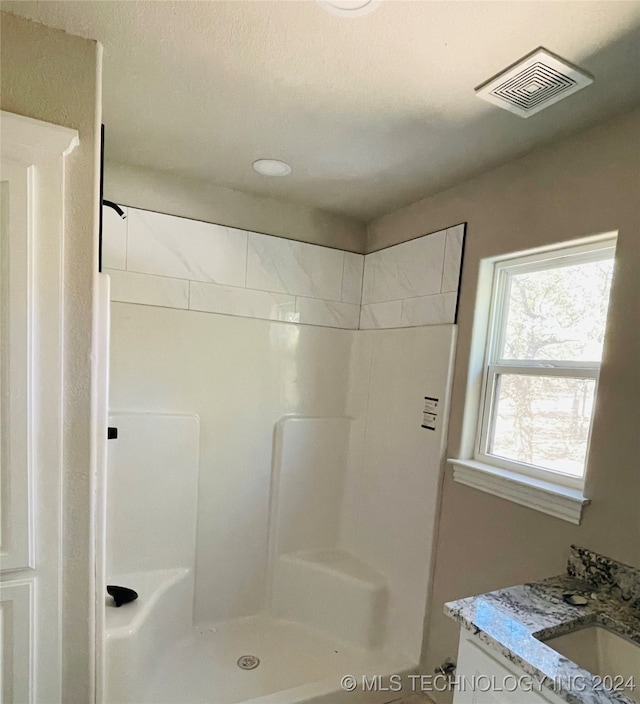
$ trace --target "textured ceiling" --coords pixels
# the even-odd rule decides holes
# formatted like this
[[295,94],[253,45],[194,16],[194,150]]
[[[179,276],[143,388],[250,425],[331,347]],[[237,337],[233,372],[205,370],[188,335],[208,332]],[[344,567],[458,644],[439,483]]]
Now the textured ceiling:
[[[2,2],[3,9],[97,40],[104,45],[103,119],[107,130],[107,159],[206,179],[236,189],[319,207],[368,220],[437,191],[558,137],[578,130],[640,103],[640,2],[588,1],[431,2],[387,0],[372,14],[350,20],[328,14],[313,1],[221,0],[207,2],[53,1]],[[476,99],[473,88],[540,44],[584,68],[597,78],[594,85],[526,120]],[[251,162],[264,157],[282,158],[293,165],[292,176],[270,180],[252,172]]]

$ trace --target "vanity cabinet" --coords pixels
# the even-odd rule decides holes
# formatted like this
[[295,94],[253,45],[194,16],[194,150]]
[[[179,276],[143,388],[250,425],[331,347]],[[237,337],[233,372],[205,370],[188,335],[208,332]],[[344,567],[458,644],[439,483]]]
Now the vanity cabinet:
[[510,661],[485,645],[481,640],[462,628],[460,639],[456,674],[458,683],[454,696],[454,704],[566,704],[566,702]]

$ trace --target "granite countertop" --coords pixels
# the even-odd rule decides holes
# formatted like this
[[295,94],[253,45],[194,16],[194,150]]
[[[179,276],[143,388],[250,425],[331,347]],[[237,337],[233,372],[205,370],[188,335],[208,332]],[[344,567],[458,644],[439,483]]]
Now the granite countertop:
[[[605,691],[594,676],[540,641],[592,624],[600,625],[640,646],[640,570],[604,557],[586,549],[572,546],[566,574],[447,603],[444,612],[498,653],[543,683],[564,700],[573,704],[603,704],[608,703],[633,704],[640,691],[640,682],[636,682],[636,690]],[[586,606],[571,606],[562,597],[567,592],[582,594],[589,600]],[[578,691],[571,691],[571,681],[581,683]]]

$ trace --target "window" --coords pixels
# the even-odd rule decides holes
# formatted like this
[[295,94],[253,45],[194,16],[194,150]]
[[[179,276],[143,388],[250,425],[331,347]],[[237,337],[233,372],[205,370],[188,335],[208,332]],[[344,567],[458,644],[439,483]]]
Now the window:
[[614,244],[610,241],[498,262],[495,267],[478,446],[476,457],[480,460],[534,476],[549,478],[561,484],[578,487],[583,484],[595,394],[601,359],[613,266]]
[[[615,237],[607,236],[585,243],[491,262],[492,278],[491,296],[473,460],[451,460],[456,467],[455,479],[527,505],[537,503],[520,487],[513,489],[514,482],[527,484],[548,494],[556,491],[573,500],[581,500],[580,510],[587,501],[582,495],[596,392],[602,354],[615,248]],[[533,506],[554,515],[558,511]],[[496,475],[500,475],[500,486],[496,492]],[[481,481],[477,477],[478,471],[485,473]]]

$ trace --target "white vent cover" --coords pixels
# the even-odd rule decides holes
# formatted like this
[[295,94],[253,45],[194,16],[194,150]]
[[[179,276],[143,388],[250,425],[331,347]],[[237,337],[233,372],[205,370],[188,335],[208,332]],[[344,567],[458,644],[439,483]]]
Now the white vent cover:
[[593,77],[562,59],[539,47],[533,52],[475,89],[476,96],[526,118],[542,110],[593,83]]

